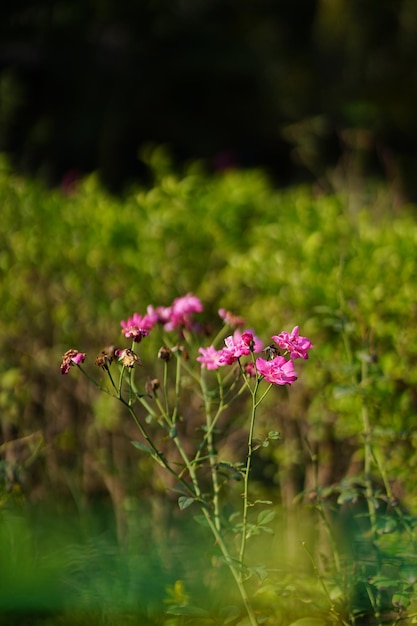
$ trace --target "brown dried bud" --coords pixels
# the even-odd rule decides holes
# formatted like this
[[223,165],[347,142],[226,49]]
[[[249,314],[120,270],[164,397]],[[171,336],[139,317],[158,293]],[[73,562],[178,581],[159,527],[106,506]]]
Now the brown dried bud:
[[178,345],[173,348],[173,351],[179,352],[184,360],[188,360],[189,356],[187,351],[185,347],[182,345]]
[[154,395],[156,390],[160,388],[160,383],[158,379],[148,379],[146,382],[145,389],[148,394],[153,395]]
[[170,349],[166,346],[162,346],[159,351],[158,354],[158,358],[166,362],[169,362],[171,358],[172,353]]
[[114,360],[117,349],[115,346],[109,346],[104,348],[101,352],[97,357],[95,361],[96,365],[104,369],[108,369],[108,367],[112,362]]

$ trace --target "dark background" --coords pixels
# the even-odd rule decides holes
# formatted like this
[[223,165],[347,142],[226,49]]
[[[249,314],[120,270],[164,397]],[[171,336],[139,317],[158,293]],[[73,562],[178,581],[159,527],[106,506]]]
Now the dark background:
[[0,25],[0,150],[8,154],[15,169],[39,177],[52,186],[95,170],[109,189],[119,191],[130,182],[146,178],[147,171],[142,154],[148,144],[166,144],[178,167],[194,159],[203,159],[208,168],[264,166],[277,183],[284,184],[318,177],[349,155],[362,173],[386,177],[400,185],[407,198],[417,198],[415,181],[417,126],[417,2],[411,0],[115,0],[10,0],[2,5]]

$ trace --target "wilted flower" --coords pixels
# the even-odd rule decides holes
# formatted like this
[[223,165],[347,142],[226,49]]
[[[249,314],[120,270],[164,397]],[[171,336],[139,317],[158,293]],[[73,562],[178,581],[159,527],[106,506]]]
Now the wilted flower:
[[168,363],[171,358],[172,354],[172,352],[170,348],[166,346],[163,346],[159,349],[158,354],[158,358],[163,361]]
[[62,363],[60,367],[61,374],[66,375],[69,373],[70,369],[74,364],[77,365],[85,361],[86,354],[74,349],[70,349],[63,355],[62,359]]
[[276,336],[272,336],[272,338],[281,349],[288,351],[292,359],[301,358],[308,359],[308,351],[313,347],[310,341],[305,337],[299,336],[299,327],[295,326],[290,334],[284,331]]
[[262,358],[256,359],[256,367],[259,373],[270,383],[279,385],[290,384],[297,379],[297,374],[294,370],[294,366],[291,360],[286,360],[283,356],[278,356],[269,361]]
[[133,368],[135,364],[141,365],[141,361],[139,357],[135,352],[130,349],[119,349],[115,351],[115,355],[122,364],[124,366],[129,368]]
[[154,395],[156,390],[160,388],[160,384],[159,380],[155,378],[156,379],[149,379],[146,381],[145,386],[146,393],[151,394],[149,395]]
[[108,369],[108,367],[112,362],[116,355],[117,348],[114,346],[105,347],[97,357],[95,361],[96,365],[104,369]]

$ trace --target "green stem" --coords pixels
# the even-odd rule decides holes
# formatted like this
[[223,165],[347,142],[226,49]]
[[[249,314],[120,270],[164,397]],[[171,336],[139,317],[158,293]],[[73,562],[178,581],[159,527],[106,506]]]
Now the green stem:
[[196,492],[170,465],[163,455],[157,448],[148,434],[146,430],[139,420],[132,406],[121,397],[120,400],[124,406],[126,406],[138,429],[152,451],[153,458],[181,483],[188,493],[193,497],[200,496]]
[[[365,490],[371,527],[371,535],[374,542],[377,538],[377,531],[376,510],[374,498],[374,493],[372,481],[371,470],[373,457],[372,440],[372,432],[369,417],[368,408],[365,399],[361,398],[361,412],[364,431],[364,466]],[[361,376],[362,385],[367,378],[367,365],[365,359],[362,359]]]
[[163,386],[165,401],[165,410],[167,416],[169,413],[169,408],[168,387],[168,364],[165,360],[164,365],[164,377]]
[[178,416],[178,410],[180,393],[181,385],[181,357],[177,354],[176,366],[175,389],[175,403],[172,418],[172,423],[175,424]]
[[306,553],[312,565],[314,571],[321,585],[325,595],[329,603],[330,610],[337,622],[343,624],[344,626],[348,626],[348,624],[343,618],[342,620],[340,616],[333,601],[327,586],[322,575],[321,574],[313,557],[306,545],[306,542],[302,541],[302,546]]
[[201,509],[210,529],[236,583],[251,626],[258,626],[256,618],[243,583],[241,574],[238,570],[223,539],[218,519],[216,522],[216,513],[214,522],[204,500],[199,485],[194,463],[188,457],[180,441],[176,435],[173,440],[185,464],[192,482],[193,488],[195,493],[194,496],[199,503]]
[[249,482],[253,448],[253,438],[257,406],[260,404],[257,401],[257,393],[260,382],[260,377],[257,375],[254,390],[249,386],[252,396],[252,407],[250,421],[248,440],[248,451],[244,477],[243,505],[242,528],[241,546],[240,547],[239,560],[241,568],[240,573],[241,580],[243,576],[243,567],[245,554],[247,535],[249,502],[248,500]]
[[213,490],[213,499],[214,521],[216,527],[219,532],[221,530],[219,496],[220,489],[218,477],[217,464],[217,454],[215,450],[211,414],[211,402],[205,380],[204,373],[202,373],[201,380],[201,386],[204,398],[205,406],[206,428],[207,442],[207,446]]
[[311,461],[313,465],[314,483],[314,489],[316,496],[315,505],[315,509],[318,513],[328,534],[331,543],[335,567],[339,576],[342,572],[339,552],[336,539],[332,528],[324,509],[318,477],[318,455],[313,450],[307,437],[304,438],[305,442],[310,455]]
[[249,620],[250,626],[258,626],[258,623],[241,577],[240,568],[236,567],[235,563],[231,557],[227,547],[223,540],[222,536],[215,523],[210,516],[209,511],[205,508],[202,507],[202,511],[209,526],[215,538],[217,544],[223,556],[236,583]]

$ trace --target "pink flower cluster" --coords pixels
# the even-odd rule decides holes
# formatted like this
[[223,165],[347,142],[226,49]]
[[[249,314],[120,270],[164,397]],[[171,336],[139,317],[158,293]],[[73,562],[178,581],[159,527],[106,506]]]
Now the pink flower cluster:
[[262,348],[262,342],[255,336],[251,330],[246,330],[242,333],[237,329],[233,335],[229,336],[224,340],[225,346],[222,350],[217,350],[212,346],[205,348],[199,347],[200,356],[196,358],[203,366],[209,370],[214,370],[221,366],[230,365],[236,362],[240,357],[249,355],[252,352],[259,352]]
[[[293,360],[301,358],[308,359],[308,352],[313,346],[307,338],[299,335],[299,327],[295,326],[290,333],[284,331],[271,337],[276,345],[269,345],[264,351],[268,355],[266,359],[259,357],[243,364],[244,371],[250,376],[259,375],[272,384],[282,385],[294,382],[298,377],[294,369]],[[147,336],[156,324],[161,324],[166,331],[178,330],[181,335],[184,329],[191,330],[196,327],[193,318],[194,314],[204,311],[200,300],[189,292],[187,295],[175,299],[169,307],[154,307],[149,305],[144,316],[135,312],[127,321],[121,321],[123,335],[137,343]],[[232,365],[244,357],[261,352],[263,348],[262,342],[251,329],[241,331],[237,328],[233,334],[225,338],[223,348],[218,350],[212,345],[206,348],[200,347],[197,361],[208,370],[214,370],[227,365]],[[60,372],[67,375],[71,367],[84,361],[86,355],[76,350],[69,350],[64,354]],[[219,309],[219,315],[226,325],[237,327],[245,325],[243,319],[224,309]],[[117,350],[113,353],[128,367],[132,367],[141,360],[130,350]],[[95,362],[101,366],[111,364],[112,358],[103,359],[104,351]]]
[[121,321],[122,332],[126,338],[132,338],[134,342],[138,343],[145,337],[149,335],[150,330],[157,324],[162,324],[166,331],[185,328],[189,330],[192,328],[192,317],[194,313],[198,313],[203,311],[203,306],[200,300],[194,295],[190,293],[182,297],[175,299],[170,307],[158,307],[148,306],[146,315],[142,316],[136,313],[126,321]]
[[[272,384],[282,385],[294,382],[297,378],[292,359],[301,358],[308,359],[308,351],[313,347],[311,343],[307,338],[299,336],[299,330],[296,326],[291,333],[283,332],[272,337],[277,346],[291,356],[290,361],[278,354],[278,350],[272,346],[267,349],[270,353],[276,355],[271,359],[257,358],[254,365],[250,363],[246,364],[245,369],[248,375],[261,375],[264,379]],[[196,358],[204,369],[215,370],[224,365],[231,365],[243,356],[247,356],[252,352],[256,353],[262,351],[262,342],[255,336],[251,330],[247,330],[242,333],[237,329],[234,334],[225,339],[225,346],[220,350],[216,350],[213,345],[206,348],[199,347],[200,356]]]

